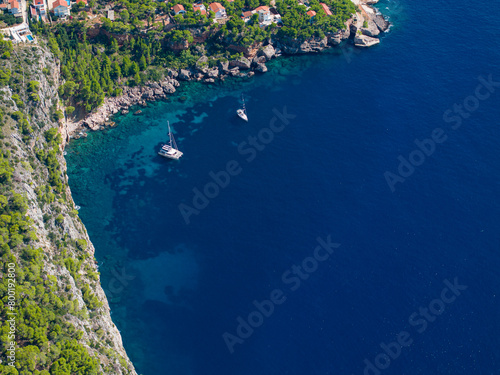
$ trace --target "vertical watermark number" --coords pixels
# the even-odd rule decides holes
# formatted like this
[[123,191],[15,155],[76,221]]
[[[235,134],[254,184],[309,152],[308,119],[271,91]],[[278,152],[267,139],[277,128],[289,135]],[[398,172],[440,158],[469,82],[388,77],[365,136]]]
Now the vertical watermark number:
[[7,352],[8,365],[14,367],[16,359],[16,316],[17,314],[16,309],[17,305],[16,292],[16,268],[14,263],[8,263],[7,266],[7,307],[8,305],[7,312],[8,318],[6,321],[8,328],[7,338],[8,340],[5,344]]

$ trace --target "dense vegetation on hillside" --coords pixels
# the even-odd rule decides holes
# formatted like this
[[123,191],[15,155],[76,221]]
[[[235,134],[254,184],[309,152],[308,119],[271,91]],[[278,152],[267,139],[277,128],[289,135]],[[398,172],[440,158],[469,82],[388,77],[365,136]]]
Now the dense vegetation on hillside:
[[[127,363],[114,349],[114,345],[104,330],[93,331],[92,319],[101,314],[102,303],[94,292],[100,277],[92,265],[94,261],[83,234],[78,239],[68,233],[68,220],[72,220],[82,228],[72,201],[68,196],[65,174],[61,165],[61,135],[45,113],[56,120],[60,117],[56,108],[41,108],[41,102],[51,99],[42,96],[40,81],[26,81],[24,75],[36,78],[30,68],[39,64],[34,55],[40,56],[37,47],[15,48],[0,38],[0,53],[3,57],[0,72],[0,273],[0,319],[3,323],[0,328],[0,373],[16,375],[85,375],[117,372],[117,366],[127,369]],[[38,228],[36,220],[28,215],[30,209],[38,208],[43,215]],[[15,362],[8,358],[8,350],[13,341],[16,347]],[[105,364],[89,351],[90,347],[107,359]],[[15,317],[15,333],[11,332],[7,320]],[[76,328],[74,321],[84,324]],[[97,336],[100,340],[86,340]]]
[[[242,54],[236,50],[231,50],[230,46],[248,47],[272,38],[291,39],[304,39],[312,37],[324,37],[326,33],[332,33],[344,27],[344,23],[356,9],[351,0],[324,0],[334,14],[328,17],[321,8],[318,0],[311,0],[308,8],[294,0],[276,0],[276,9],[282,17],[282,23],[261,27],[255,14],[246,24],[241,18],[242,12],[254,9],[261,5],[270,5],[269,0],[236,0],[232,2],[221,0],[222,5],[226,8],[228,18],[224,22],[214,23],[214,13],[209,10],[209,3],[204,3],[207,10],[206,16],[192,10],[193,0],[175,0],[168,3],[151,0],[120,0],[114,4],[115,21],[107,19],[103,7],[104,3],[89,2],[96,17],[91,23],[88,19],[88,13],[80,6],[73,9],[73,20],[50,27],[46,24],[34,23],[31,28],[38,34],[46,38],[52,51],[61,61],[61,74],[65,81],[59,92],[70,113],[79,105],[88,112],[98,107],[106,96],[120,95],[122,85],[140,85],[147,81],[157,81],[163,78],[166,68],[178,69],[193,66],[202,55],[210,55],[209,66],[215,66],[217,61],[238,58]],[[90,27],[94,27],[97,19],[105,32],[90,40],[87,36]],[[182,4],[187,12],[183,15],[174,15],[170,8],[176,4]],[[194,43],[194,37],[204,35],[205,43]],[[317,13],[313,19],[306,13],[309,8]]]
[[[310,8],[306,9],[304,6],[298,5],[296,0],[281,0],[276,2],[276,7],[279,13],[282,14],[283,26],[279,31],[278,36],[282,36],[292,38],[307,38],[315,36],[320,37],[324,37],[326,33],[334,33],[344,27],[344,23],[355,11],[355,6],[351,1],[337,0],[327,0],[321,1],[328,5],[333,15],[328,17],[321,7],[319,0],[310,0],[309,4]],[[313,10],[317,14],[312,18],[306,14],[308,10]]]

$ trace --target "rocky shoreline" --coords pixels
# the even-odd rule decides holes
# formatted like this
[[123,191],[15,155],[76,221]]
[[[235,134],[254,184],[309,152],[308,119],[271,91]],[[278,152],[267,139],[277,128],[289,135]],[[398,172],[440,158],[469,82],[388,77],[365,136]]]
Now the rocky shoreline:
[[108,97],[96,111],[89,114],[84,118],[74,122],[68,120],[65,127],[66,141],[84,135],[85,129],[98,130],[105,126],[113,125],[109,118],[118,113],[127,114],[131,106],[138,105],[146,106],[148,101],[162,100],[173,94],[180,85],[180,81],[195,81],[207,83],[213,83],[223,80],[228,77],[251,77],[256,73],[264,73],[268,71],[266,63],[279,56],[312,53],[317,53],[329,48],[337,46],[351,38],[355,47],[369,47],[380,43],[379,36],[389,28],[389,23],[372,5],[379,0],[353,0],[359,11],[345,24],[346,28],[335,33],[328,34],[323,38],[311,38],[305,41],[291,40],[286,41],[270,40],[242,51],[244,56],[232,61],[219,61],[216,67],[208,67],[208,57],[204,55],[197,62],[195,68],[175,70],[167,69],[165,78],[159,82],[147,82],[144,86],[134,87],[124,87],[122,95],[115,97]]

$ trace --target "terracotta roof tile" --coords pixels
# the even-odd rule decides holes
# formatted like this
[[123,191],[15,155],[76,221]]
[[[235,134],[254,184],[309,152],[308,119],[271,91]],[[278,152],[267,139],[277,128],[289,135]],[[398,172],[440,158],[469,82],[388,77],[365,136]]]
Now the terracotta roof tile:
[[222,10],[226,10],[225,9],[220,3],[216,2],[209,4],[210,9],[215,13],[216,13]]
[[261,10],[265,12],[269,12],[269,7],[267,6],[260,6],[254,10],[257,12],[261,11]]
[[177,4],[173,6],[173,9],[175,13],[177,13],[181,11],[185,11],[185,10],[182,4]]
[[66,1],[64,0],[56,0],[52,5],[54,9],[60,6],[66,7],[67,8],[68,6]]
[[332,14],[332,13],[329,8],[325,3],[320,3],[320,4],[322,7],[327,16],[331,16]]

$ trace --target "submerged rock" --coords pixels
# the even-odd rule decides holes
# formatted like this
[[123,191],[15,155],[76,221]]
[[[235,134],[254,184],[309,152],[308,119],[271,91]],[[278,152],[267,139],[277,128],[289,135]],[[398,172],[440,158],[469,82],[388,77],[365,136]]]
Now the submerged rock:
[[264,73],[268,71],[268,70],[267,66],[263,63],[258,63],[255,69],[255,71],[262,73]]

